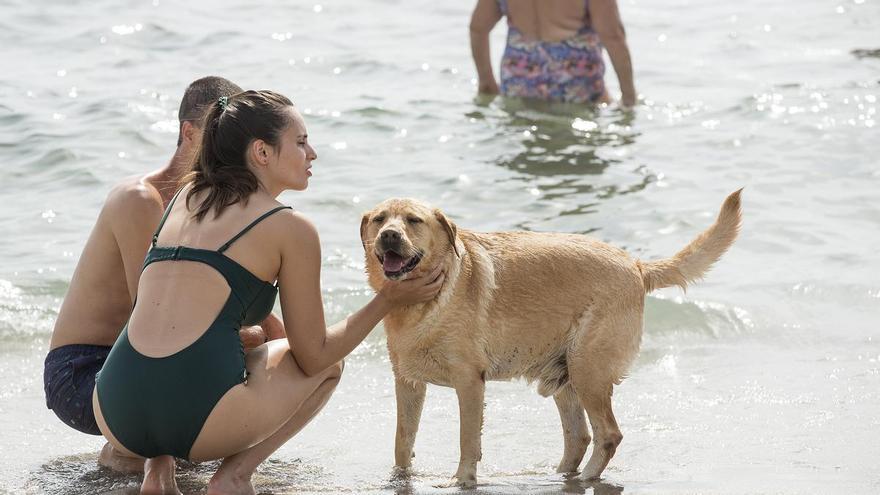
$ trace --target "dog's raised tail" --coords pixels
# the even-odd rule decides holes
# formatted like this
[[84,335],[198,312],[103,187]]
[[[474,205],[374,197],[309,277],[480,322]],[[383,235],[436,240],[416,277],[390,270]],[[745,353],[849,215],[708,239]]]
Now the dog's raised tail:
[[741,202],[740,197],[742,188],[727,197],[714,224],[672,257],[654,261],[638,261],[646,294],[656,289],[678,285],[685,291],[687,284],[701,278],[718,259],[723,255],[736,239],[741,224]]

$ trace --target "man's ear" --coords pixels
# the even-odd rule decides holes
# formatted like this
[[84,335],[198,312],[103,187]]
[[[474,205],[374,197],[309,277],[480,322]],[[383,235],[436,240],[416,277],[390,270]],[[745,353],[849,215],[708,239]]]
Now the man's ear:
[[445,230],[449,241],[457,257],[461,257],[457,247],[457,226],[447,218],[438,208],[433,211],[435,217]]
[[191,145],[196,141],[196,135],[202,131],[194,125],[192,121],[186,120],[181,123],[181,134],[184,141]]
[[366,253],[366,241],[365,237],[369,219],[370,213],[368,212],[363,214],[361,221],[360,228],[360,235],[363,247]]

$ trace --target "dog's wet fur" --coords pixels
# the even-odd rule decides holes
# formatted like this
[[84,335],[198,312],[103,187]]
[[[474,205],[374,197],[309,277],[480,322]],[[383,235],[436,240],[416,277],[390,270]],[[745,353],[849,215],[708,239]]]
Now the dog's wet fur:
[[[590,419],[594,449],[582,473],[585,479],[598,479],[623,439],[612,410],[611,397],[614,385],[620,383],[639,350],[645,295],[653,290],[676,285],[682,287],[702,277],[736,239],[741,219],[739,190],[726,199],[714,224],[671,258],[652,261],[635,260],[621,250],[586,236],[554,233],[512,232],[480,233],[460,229],[439,210],[413,199],[388,199],[363,216],[360,229],[370,286],[378,290],[387,279],[398,280],[428,272],[441,264],[447,276],[436,300],[395,310],[384,319],[388,347],[395,377],[398,418],[395,451],[396,467],[409,469],[427,383],[455,388],[459,400],[461,428],[461,460],[453,483],[467,486],[476,483],[476,466],[481,457],[480,442],[485,381],[523,378],[536,383],[539,394],[553,397],[559,409],[564,435],[564,452],[558,472],[577,472],[592,438],[585,420]],[[401,257],[382,264],[389,252]]]

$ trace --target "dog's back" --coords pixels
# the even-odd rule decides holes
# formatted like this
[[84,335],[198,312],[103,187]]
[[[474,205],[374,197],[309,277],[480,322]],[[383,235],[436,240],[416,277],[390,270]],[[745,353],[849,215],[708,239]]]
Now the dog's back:
[[[490,264],[472,271],[469,285],[493,288],[482,292],[489,296],[465,302],[479,307],[486,320],[475,324],[484,328],[487,335],[477,340],[492,343],[486,349],[490,378],[507,379],[522,376],[538,382],[538,390],[543,395],[550,395],[566,384],[568,360],[584,339],[590,339],[601,349],[616,381],[621,379],[637,353],[641,338],[641,323],[645,294],[657,288],[673,285],[683,286],[701,277],[735,240],[740,222],[740,190],[727,197],[716,222],[672,258],[646,262],[635,259],[622,250],[586,236],[570,234],[523,232],[484,233],[460,231],[459,235],[474,264]],[[627,319],[638,323],[622,326],[592,326],[591,321],[607,318]]]
[[[486,333],[475,341],[491,343],[485,347],[488,379],[509,379],[519,377],[538,382],[538,392],[545,396],[551,395],[568,382],[568,361],[570,351],[589,329],[590,321],[598,314],[609,314],[623,310],[641,314],[645,290],[637,261],[621,250],[586,236],[567,234],[520,232],[483,233],[460,231],[459,235],[474,265],[491,264],[471,271],[468,284],[474,286],[491,286],[490,296],[465,303],[482,307],[485,320],[472,323]],[[620,336],[625,342],[615,341],[614,346],[630,349],[619,357],[626,362],[638,346],[639,335]]]

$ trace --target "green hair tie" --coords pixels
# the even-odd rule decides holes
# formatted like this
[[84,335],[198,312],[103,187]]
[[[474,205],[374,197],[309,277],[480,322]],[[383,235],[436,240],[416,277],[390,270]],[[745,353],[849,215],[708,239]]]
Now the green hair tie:
[[220,96],[218,100],[221,110],[225,111],[228,105],[228,97],[226,96]]

